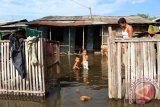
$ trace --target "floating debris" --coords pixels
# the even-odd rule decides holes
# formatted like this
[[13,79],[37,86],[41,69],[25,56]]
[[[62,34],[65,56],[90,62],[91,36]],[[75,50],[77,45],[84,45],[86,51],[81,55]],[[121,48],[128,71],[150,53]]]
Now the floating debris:
[[87,96],[81,96],[80,99],[81,101],[85,102],[91,99],[91,97]]

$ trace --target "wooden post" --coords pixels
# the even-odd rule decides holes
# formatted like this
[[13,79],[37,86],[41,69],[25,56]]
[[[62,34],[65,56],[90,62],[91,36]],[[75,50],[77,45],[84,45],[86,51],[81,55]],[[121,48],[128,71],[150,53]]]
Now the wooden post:
[[83,49],[84,51],[84,38],[85,40],[84,35],[84,25],[83,27],[83,44],[82,42],[83,46],[82,45]]
[[112,33],[111,34],[112,30],[112,29],[110,26],[108,29],[109,33],[108,46],[108,94],[109,98],[113,98],[112,95],[112,87],[111,80],[112,82],[111,73],[111,59],[112,61],[111,53],[112,49],[111,51],[111,39]]
[[[128,53],[127,57],[128,55],[127,64],[127,65],[125,69],[126,69],[125,72],[125,85],[126,89],[125,98],[128,99],[129,97],[129,88],[131,83],[130,82],[131,68],[131,43],[128,43],[127,47],[128,47],[127,51],[128,50],[127,54]],[[125,50],[126,50],[126,49],[125,48]]]
[[[160,83],[160,42],[157,42],[157,82]],[[159,93],[156,95],[158,100],[159,99],[160,99],[160,91],[158,91]]]
[[122,97],[122,83],[121,85],[122,81],[121,76],[122,78],[121,73],[122,73],[121,70],[122,72],[121,65],[122,67],[121,62],[122,62],[121,59],[121,45],[122,47],[121,43],[118,43],[117,46],[117,73],[116,71],[118,78],[117,84],[118,86],[118,98],[121,99]]
[[50,40],[52,40],[52,27],[48,27],[50,28],[50,34],[49,32],[50,36]]
[[114,36],[112,31],[112,27],[108,27],[109,34],[108,45],[109,45],[108,52],[108,88],[109,86],[108,91],[109,98],[117,98],[116,94],[117,92],[116,88],[114,87],[117,86],[116,83],[116,76],[115,78],[116,74],[114,73],[116,73],[115,69],[116,70],[115,66],[116,64],[116,50],[115,43],[114,39],[115,41],[115,36]]
[[103,36],[104,32],[103,29],[104,31],[103,26],[102,24],[102,33],[101,31],[102,35],[101,34],[102,38],[102,42],[101,45],[103,45],[104,41],[104,34]]
[[69,28],[69,53],[68,53],[69,55],[71,51],[70,47],[71,49],[71,42],[70,44],[71,40],[71,36],[70,27]]

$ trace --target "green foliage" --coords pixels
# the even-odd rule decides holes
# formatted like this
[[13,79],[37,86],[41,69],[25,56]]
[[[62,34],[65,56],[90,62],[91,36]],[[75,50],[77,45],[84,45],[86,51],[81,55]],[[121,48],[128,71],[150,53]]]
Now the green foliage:
[[139,13],[136,15],[150,20],[153,20],[157,18],[156,16],[151,16],[147,14],[141,14]]

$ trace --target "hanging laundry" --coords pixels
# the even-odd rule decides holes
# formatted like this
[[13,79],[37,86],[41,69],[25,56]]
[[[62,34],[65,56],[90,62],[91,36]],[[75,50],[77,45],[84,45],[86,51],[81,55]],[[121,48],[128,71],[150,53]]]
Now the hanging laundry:
[[28,28],[25,30],[26,34],[25,32],[26,37],[34,37],[32,36],[39,37],[41,35],[41,31],[33,29]]
[[148,30],[149,33],[155,33],[159,31],[159,30],[158,26],[149,25]]
[[19,40],[15,34],[11,34],[9,37],[10,43],[10,50],[12,61],[15,67],[18,72],[19,75],[23,78],[25,78],[26,74],[25,67],[25,59],[24,44],[24,40],[23,38],[19,38]]
[[30,57],[31,64],[33,65],[37,65],[38,64],[38,60],[36,55],[36,51],[35,47],[36,49],[35,45],[38,39],[39,38],[35,36],[31,37],[30,36],[27,38],[28,44],[28,49]]

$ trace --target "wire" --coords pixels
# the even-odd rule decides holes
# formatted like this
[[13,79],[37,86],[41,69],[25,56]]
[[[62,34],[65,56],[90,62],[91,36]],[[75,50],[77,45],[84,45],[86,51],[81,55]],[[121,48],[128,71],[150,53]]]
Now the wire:
[[70,0],[77,4],[85,8],[89,9],[91,18],[93,22],[92,12],[91,7],[87,7],[87,6],[80,3],[74,0]]
[[88,7],[74,0],[70,0],[81,6],[85,8],[91,8],[89,7]]

